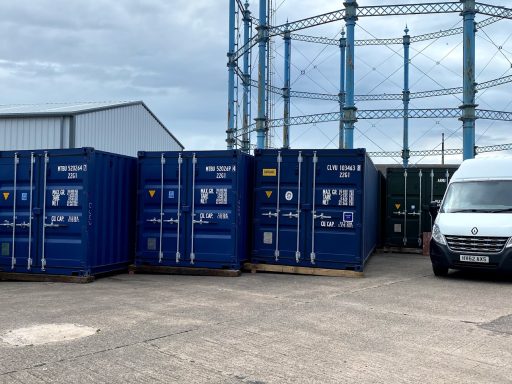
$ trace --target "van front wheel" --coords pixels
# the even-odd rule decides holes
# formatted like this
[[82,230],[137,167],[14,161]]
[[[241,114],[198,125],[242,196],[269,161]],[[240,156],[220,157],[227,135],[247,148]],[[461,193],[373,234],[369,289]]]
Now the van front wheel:
[[447,267],[432,265],[433,271],[435,276],[440,277],[444,277],[448,275],[448,272],[449,268]]

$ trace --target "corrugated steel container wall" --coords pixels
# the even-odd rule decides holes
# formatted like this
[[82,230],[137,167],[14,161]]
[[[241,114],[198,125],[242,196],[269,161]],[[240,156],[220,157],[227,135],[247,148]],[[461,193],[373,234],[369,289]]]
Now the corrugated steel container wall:
[[255,200],[252,263],[260,263],[353,270],[362,271],[367,260],[376,247],[377,240],[379,183],[377,170],[363,149],[356,150],[256,150],[255,155]]
[[26,149],[51,148],[52,149],[61,148],[61,135],[63,119],[54,117],[42,118],[30,118],[4,118],[0,119],[0,150],[8,150],[17,149],[21,150]]
[[387,199],[385,217],[386,215],[386,238],[385,245],[398,247],[415,248],[423,248],[423,233],[431,231],[432,221],[429,211],[429,203],[434,200],[440,201],[443,197],[449,182],[454,172],[458,169],[458,165],[431,166],[426,165],[415,168],[408,168],[405,172],[404,168],[388,168],[386,172],[386,193]]
[[75,119],[75,147],[92,146],[98,149],[131,156],[136,156],[138,151],[178,151],[182,149],[176,141],[142,105],[133,105],[129,106],[110,109],[77,115]]
[[90,148],[64,150],[5,152],[0,152],[0,269],[7,272],[78,276],[85,276],[125,269],[133,258],[134,243],[136,159],[98,151]]
[[136,265],[185,267],[196,267],[228,269],[240,269],[242,264],[249,257],[249,218],[252,206],[250,198],[252,191],[253,158],[238,151],[206,151],[202,152],[140,152],[138,162],[138,208]]

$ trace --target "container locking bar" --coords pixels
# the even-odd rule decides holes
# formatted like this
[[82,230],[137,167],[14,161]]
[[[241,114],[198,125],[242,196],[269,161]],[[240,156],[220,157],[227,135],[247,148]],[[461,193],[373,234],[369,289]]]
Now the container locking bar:
[[182,154],[180,153],[178,157],[178,192],[177,213],[177,217],[176,222],[177,226],[176,239],[176,263],[179,263],[181,258],[180,247],[180,229],[181,207],[181,184],[182,162],[183,164]]
[[423,174],[421,168],[419,171],[419,213],[418,238],[418,245],[421,246],[423,241],[422,236],[422,188],[422,184]]
[[313,164],[313,174],[312,197],[312,228],[311,232],[312,242],[312,250],[310,254],[310,258],[311,264],[315,264],[316,259],[315,244],[315,220],[319,218],[324,219],[329,217],[324,215],[323,213],[319,215],[316,214],[316,174],[318,159],[316,150],[314,151],[312,160]]
[[191,227],[191,243],[190,260],[190,264],[194,264],[195,260],[194,243],[195,225],[198,221],[195,220],[196,213],[195,212],[195,192],[196,176],[196,172],[197,160],[196,155],[194,152],[192,162],[192,196]]
[[18,153],[15,153],[14,158],[14,169],[13,192],[13,210],[12,223],[6,223],[6,226],[12,226],[12,246],[11,265],[11,269],[14,269],[16,264],[15,251],[16,229],[17,224],[16,223],[17,216],[16,213],[16,209],[17,187],[17,170],[19,162]]
[[404,171],[404,213],[403,211],[404,219],[404,228],[403,243],[405,247],[407,244],[407,179],[408,175],[407,170],[406,168]]
[[33,209],[33,175],[35,159],[33,151],[31,154],[30,167],[30,189],[29,212],[29,224],[28,226],[29,230],[28,249],[27,270],[31,270],[32,264],[31,252],[32,238],[32,231]]
[[[431,169],[430,176],[431,180],[430,184],[431,188],[431,192],[430,201],[428,202],[432,202],[434,199],[434,192],[433,194],[434,186],[434,171],[435,170]],[[431,215],[430,217],[430,222],[431,220],[430,228],[434,227],[433,226],[433,220]]]
[[[46,257],[45,252],[46,230],[48,224],[46,224],[46,206],[47,172],[49,160],[48,152],[46,150],[44,153],[44,166],[43,189],[43,219],[42,242],[42,247],[41,266],[41,270],[44,271],[46,270]],[[51,225],[54,223],[50,224]]]
[[275,258],[275,261],[278,261],[280,255],[279,246],[279,238],[280,216],[279,218],[280,210],[280,188],[281,172],[281,168],[282,160],[281,151],[278,152],[277,162],[278,166],[277,178],[277,202],[275,215],[276,219],[276,242],[274,254]]
[[299,263],[301,258],[300,245],[300,229],[301,197],[301,176],[303,159],[301,150],[299,151],[298,160],[298,174],[297,195],[298,193],[297,200],[297,206],[296,215],[293,216],[297,218],[297,224],[296,247],[296,252],[295,256],[296,258],[296,262]]
[[159,222],[160,226],[159,231],[159,263],[161,263],[163,258],[163,248],[162,250],[163,244],[162,246],[163,240],[163,231],[164,209],[164,202],[163,198],[164,192],[164,166],[166,162],[165,157],[163,152],[161,155],[161,175],[160,198],[160,218]]

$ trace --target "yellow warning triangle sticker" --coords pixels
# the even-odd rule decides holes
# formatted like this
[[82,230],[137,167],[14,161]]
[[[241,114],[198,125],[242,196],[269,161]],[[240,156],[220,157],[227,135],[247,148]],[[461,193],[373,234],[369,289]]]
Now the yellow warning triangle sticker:
[[152,199],[155,195],[156,191],[154,190],[149,190],[149,194]]
[[270,198],[272,194],[272,191],[265,191],[267,198]]
[[7,200],[9,198],[10,194],[9,192],[4,192],[3,194],[4,200]]
[[402,204],[396,203],[398,204],[395,204],[396,209],[400,209],[401,205]]

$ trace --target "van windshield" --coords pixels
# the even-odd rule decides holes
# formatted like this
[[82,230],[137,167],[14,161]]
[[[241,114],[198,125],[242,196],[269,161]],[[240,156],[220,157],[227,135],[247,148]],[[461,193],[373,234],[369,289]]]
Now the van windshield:
[[486,181],[456,182],[451,184],[448,189],[441,208],[440,212],[447,213],[467,212],[500,213],[512,212],[512,180],[498,180],[494,181]]

